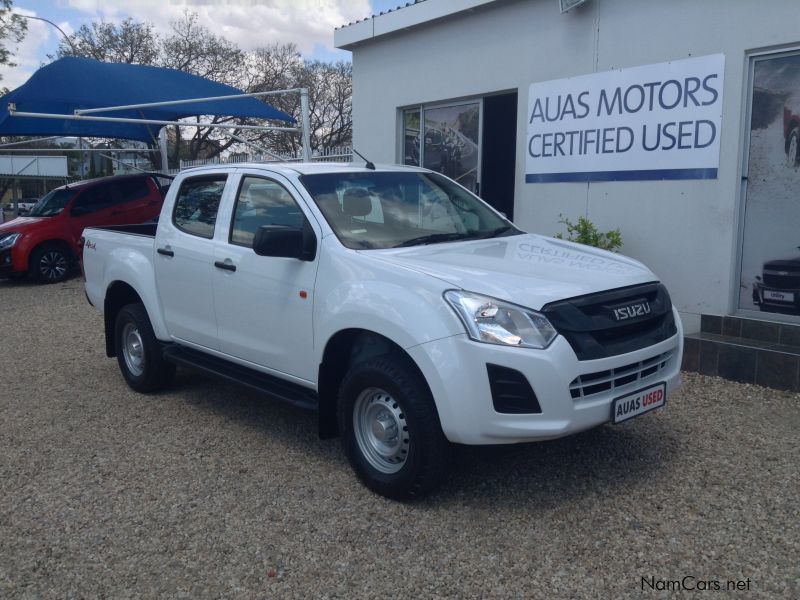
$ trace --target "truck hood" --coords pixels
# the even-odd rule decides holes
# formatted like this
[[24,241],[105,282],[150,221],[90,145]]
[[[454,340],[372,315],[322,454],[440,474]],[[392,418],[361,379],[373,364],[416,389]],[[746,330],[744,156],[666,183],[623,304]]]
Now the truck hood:
[[537,310],[549,302],[615,288],[655,281],[657,277],[641,263],[629,258],[594,248],[565,241],[532,234],[526,234],[492,239],[436,244],[398,249],[359,251],[380,260],[417,271],[439,279],[452,286],[498,298]]
[[0,224],[0,236],[15,232],[22,233],[36,226],[36,224],[45,219],[51,218],[53,217],[17,217],[17,218],[2,224]]

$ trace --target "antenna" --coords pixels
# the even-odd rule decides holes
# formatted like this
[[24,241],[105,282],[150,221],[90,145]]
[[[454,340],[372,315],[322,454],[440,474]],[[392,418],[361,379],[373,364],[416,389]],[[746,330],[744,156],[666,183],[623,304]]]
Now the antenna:
[[359,157],[364,160],[366,164],[366,168],[371,170],[375,170],[375,165],[354,148],[353,147],[353,152]]

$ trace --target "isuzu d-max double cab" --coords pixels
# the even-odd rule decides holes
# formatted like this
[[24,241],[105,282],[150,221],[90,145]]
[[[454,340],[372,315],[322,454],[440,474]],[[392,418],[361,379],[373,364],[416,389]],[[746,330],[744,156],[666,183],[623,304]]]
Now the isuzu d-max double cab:
[[667,291],[650,270],[632,259],[572,243],[525,233],[457,183],[437,173],[410,167],[365,168],[339,164],[244,165],[198,168],[180,173],[169,190],[158,224],[86,229],[83,251],[87,298],[104,313],[107,356],[116,356],[124,378],[133,389],[148,393],[169,384],[176,364],[199,368],[318,412],[322,437],[340,436],[353,469],[369,488],[388,497],[409,499],[429,493],[444,477],[448,444],[502,444],[557,438],[610,422],[619,423],[663,405],[668,394],[678,385],[682,350],[682,326]]

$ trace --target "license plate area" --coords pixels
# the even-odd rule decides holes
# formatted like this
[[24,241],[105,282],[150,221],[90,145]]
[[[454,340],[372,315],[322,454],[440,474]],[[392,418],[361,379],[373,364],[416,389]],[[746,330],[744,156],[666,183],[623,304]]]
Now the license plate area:
[[666,399],[666,382],[661,382],[614,399],[612,403],[612,424],[618,424],[646,413],[657,408],[664,406]]
[[778,302],[793,303],[795,300],[795,296],[794,292],[789,292],[774,290],[764,290],[764,299],[769,301]]

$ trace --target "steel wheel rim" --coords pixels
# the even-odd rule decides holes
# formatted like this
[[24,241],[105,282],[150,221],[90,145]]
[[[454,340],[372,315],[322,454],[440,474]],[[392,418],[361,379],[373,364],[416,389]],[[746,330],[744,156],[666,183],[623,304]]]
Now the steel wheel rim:
[[41,259],[39,265],[40,271],[45,278],[49,280],[56,280],[61,278],[67,273],[67,262],[66,258],[62,253],[55,251],[49,251],[44,254]]
[[122,351],[125,362],[128,369],[134,376],[141,376],[144,371],[145,360],[143,343],[141,335],[135,324],[131,323],[126,323],[122,332]]
[[789,149],[787,155],[787,159],[790,167],[796,164],[798,156],[798,134],[793,134],[790,138],[789,145]]
[[382,389],[372,387],[366,389],[359,394],[355,402],[353,412],[353,425],[357,444],[361,453],[371,466],[382,473],[391,474],[398,472],[405,465],[410,447],[410,440],[407,423],[401,407],[391,395]]

